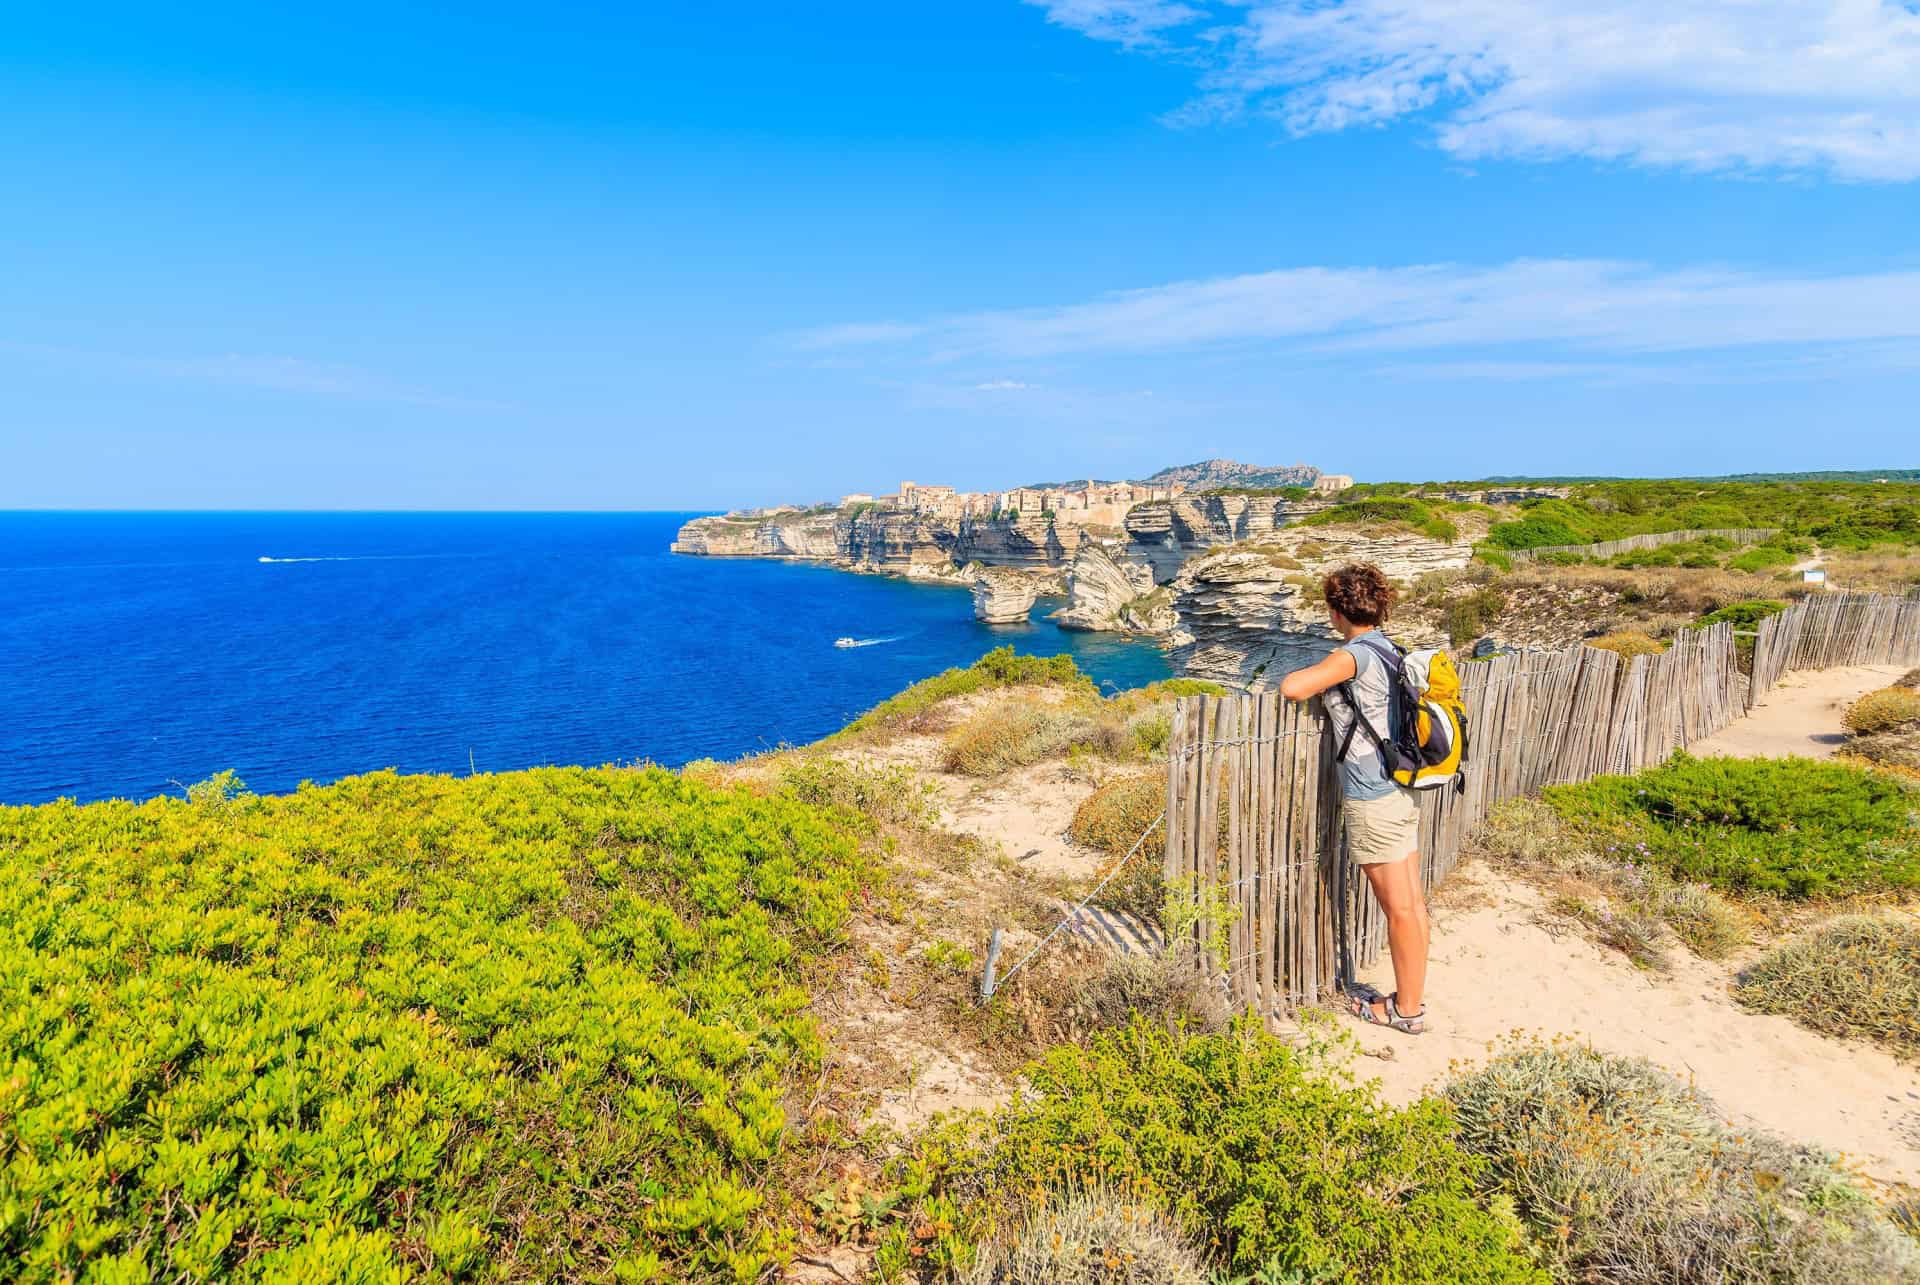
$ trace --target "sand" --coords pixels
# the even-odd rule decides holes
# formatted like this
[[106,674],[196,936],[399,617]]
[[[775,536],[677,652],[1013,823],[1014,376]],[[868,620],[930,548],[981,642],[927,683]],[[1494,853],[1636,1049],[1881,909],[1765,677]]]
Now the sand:
[[[1644,1056],[1694,1082],[1732,1119],[1827,1148],[1876,1180],[1920,1184],[1920,1070],[1866,1043],[1839,1041],[1738,1007],[1730,990],[1739,961],[1714,965],[1676,947],[1670,973],[1649,973],[1542,913],[1543,894],[1521,881],[1470,860],[1436,897],[1428,1034],[1415,1038],[1349,1021],[1362,1051],[1353,1068],[1361,1078],[1376,1078],[1387,1100],[1409,1102],[1442,1081],[1456,1062],[1485,1059],[1491,1043],[1514,1034],[1579,1036],[1607,1052]],[[1035,874],[1084,874],[1100,859],[1065,836],[1074,808],[1093,786],[1054,761],[979,782],[932,770],[940,737],[926,735],[892,745],[880,756],[914,763],[939,789],[944,824],[987,839]],[[1847,703],[1905,672],[1884,665],[1788,674],[1754,711],[1718,735],[1692,747],[1697,754],[1828,757],[1843,740],[1839,719]],[[934,1048],[914,1047],[909,1058],[916,1072],[882,1097],[880,1116],[904,1128],[945,1110],[991,1104],[1006,1088],[968,1062],[951,1063]],[[1391,966],[1383,957],[1362,979],[1390,991]]]
[[[1920,1068],[1903,1064],[1872,1045],[1834,1040],[1802,1029],[1784,1018],[1750,1014],[1730,998],[1734,969],[1674,949],[1672,972],[1653,974],[1541,916],[1542,894],[1479,863],[1457,869],[1434,913],[1428,1031],[1418,1038],[1351,1022],[1361,1047],[1391,1059],[1356,1058],[1356,1075],[1378,1079],[1385,1098],[1407,1103],[1445,1078],[1456,1060],[1484,1060],[1490,1042],[1513,1033],[1578,1036],[1609,1053],[1644,1056],[1697,1085],[1716,1101],[1727,1118],[1826,1147],[1877,1180],[1920,1183]],[[1385,992],[1392,989],[1392,970],[1384,958],[1361,977]]]
[[1840,721],[1846,707],[1864,693],[1888,685],[1907,671],[1905,666],[1858,666],[1823,670],[1786,673],[1749,714],[1716,735],[1697,742],[1688,749],[1697,756],[1764,757],[1791,756],[1830,758],[1846,738]]
[[[1436,900],[1428,993],[1432,1021],[1419,1038],[1352,1023],[1363,1048],[1391,1060],[1359,1059],[1360,1074],[1378,1077],[1388,1099],[1407,1102],[1445,1076],[1452,1060],[1483,1058],[1489,1042],[1515,1031],[1579,1036],[1607,1052],[1645,1056],[1693,1082],[1715,1099],[1728,1117],[1836,1151],[1872,1178],[1920,1185],[1920,1070],[1866,1043],[1835,1040],[1799,1028],[1785,1018],[1749,1014],[1732,1000],[1730,988],[1739,964],[1712,964],[1676,948],[1670,974],[1653,974],[1541,916],[1542,894],[1525,884],[1471,862],[1455,872]],[[1702,755],[1829,757],[1844,740],[1840,720],[1847,703],[1905,673],[1902,667],[1866,666],[1787,675],[1748,716],[1691,749]],[[1361,977],[1383,991],[1393,989],[1391,966],[1385,958]]]

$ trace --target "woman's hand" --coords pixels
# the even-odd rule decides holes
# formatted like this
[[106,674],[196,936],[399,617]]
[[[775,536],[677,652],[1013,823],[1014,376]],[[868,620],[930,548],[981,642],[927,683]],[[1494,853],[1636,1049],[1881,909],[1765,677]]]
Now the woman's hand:
[[1340,683],[1353,679],[1358,671],[1353,655],[1344,650],[1336,650],[1312,666],[1290,672],[1282,679],[1279,690],[1284,698],[1296,701],[1304,701]]

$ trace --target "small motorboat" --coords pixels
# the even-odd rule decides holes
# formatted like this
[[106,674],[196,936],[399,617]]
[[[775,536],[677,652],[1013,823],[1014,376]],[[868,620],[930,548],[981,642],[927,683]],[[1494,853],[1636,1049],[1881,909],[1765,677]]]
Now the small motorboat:
[[841,648],[853,648],[861,645],[860,641],[852,637],[843,636],[834,640],[834,646]]

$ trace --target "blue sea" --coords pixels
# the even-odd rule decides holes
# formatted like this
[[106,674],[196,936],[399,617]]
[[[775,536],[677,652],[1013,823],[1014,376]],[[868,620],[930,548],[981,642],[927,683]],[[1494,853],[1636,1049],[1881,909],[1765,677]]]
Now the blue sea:
[[[1059,630],[1043,620],[1015,628],[979,625],[966,591],[778,562],[674,557],[667,546],[687,513],[576,514],[0,513],[0,803],[154,796],[231,768],[257,793],[389,767],[405,772],[499,771],[542,765],[726,758],[821,737],[907,684],[1007,643],[1033,654],[1068,653],[1111,690],[1167,676],[1166,658],[1151,644]],[[877,641],[857,648],[835,648],[839,636]]]

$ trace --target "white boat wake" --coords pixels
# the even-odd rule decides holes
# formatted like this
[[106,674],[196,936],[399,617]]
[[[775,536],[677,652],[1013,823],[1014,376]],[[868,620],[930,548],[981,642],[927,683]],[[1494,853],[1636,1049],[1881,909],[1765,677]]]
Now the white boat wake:
[[859,639],[851,637],[842,637],[835,640],[834,646],[841,648],[855,648],[871,646],[901,641],[905,636],[892,636],[866,639]]

